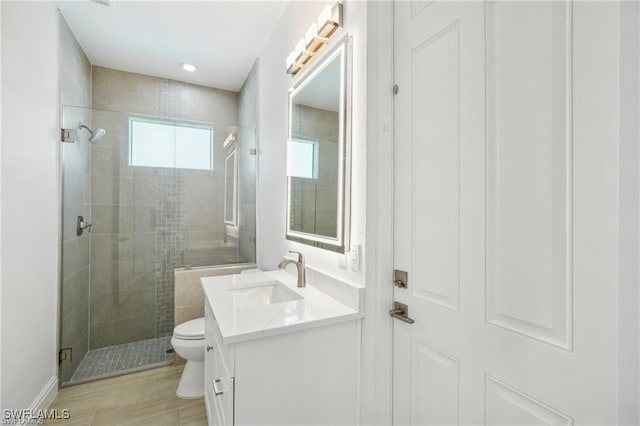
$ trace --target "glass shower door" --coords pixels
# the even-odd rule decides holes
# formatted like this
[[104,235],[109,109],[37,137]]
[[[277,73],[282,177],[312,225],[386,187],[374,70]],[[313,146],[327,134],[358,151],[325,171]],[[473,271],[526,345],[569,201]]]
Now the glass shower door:
[[[237,263],[255,262],[255,140],[255,129],[211,123],[177,121],[161,117],[67,106],[63,110],[63,126],[73,132],[73,143],[62,143],[63,216],[61,315],[60,348],[71,348],[71,360],[60,364],[60,382],[69,384],[173,362],[173,356],[167,352],[175,321],[174,304],[174,269]],[[78,221],[88,226],[77,236]],[[224,214],[230,205],[235,213],[232,218]]]
[[[78,223],[82,221],[86,223],[91,221],[91,201],[90,194],[91,182],[90,165],[91,153],[88,132],[79,132],[74,137],[75,143],[62,143],[61,156],[62,219],[61,282],[60,317],[60,330],[59,335],[62,360],[59,367],[59,377],[60,383],[68,382],[89,349],[89,302],[90,256],[91,243],[89,233],[84,230],[78,233]],[[64,108],[62,122],[64,128],[77,128],[80,123],[91,124],[91,110],[81,108]]]

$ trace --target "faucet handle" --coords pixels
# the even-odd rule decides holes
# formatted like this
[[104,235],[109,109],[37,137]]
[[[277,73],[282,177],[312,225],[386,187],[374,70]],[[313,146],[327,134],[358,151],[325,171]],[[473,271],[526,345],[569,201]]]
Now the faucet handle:
[[289,253],[296,254],[298,255],[298,262],[303,262],[304,260],[304,255],[300,252],[292,250],[289,250]]

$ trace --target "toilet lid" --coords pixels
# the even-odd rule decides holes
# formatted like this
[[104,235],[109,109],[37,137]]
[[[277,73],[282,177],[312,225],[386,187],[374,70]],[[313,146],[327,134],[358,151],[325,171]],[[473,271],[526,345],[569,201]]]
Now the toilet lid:
[[203,317],[188,321],[184,323],[180,324],[174,328],[174,336],[178,338],[189,340],[202,339],[204,338],[205,330],[205,321]]

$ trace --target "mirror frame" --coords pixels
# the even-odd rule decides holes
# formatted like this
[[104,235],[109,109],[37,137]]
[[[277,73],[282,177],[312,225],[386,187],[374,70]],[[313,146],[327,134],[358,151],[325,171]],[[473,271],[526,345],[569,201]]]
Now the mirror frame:
[[339,168],[338,189],[337,234],[335,238],[293,230],[291,228],[291,177],[287,168],[287,198],[286,221],[286,239],[341,253],[348,252],[350,241],[351,183],[351,138],[352,88],[352,46],[351,36],[346,32],[340,36],[335,37],[324,52],[315,60],[315,64],[305,69],[296,76],[289,91],[288,106],[287,166],[290,162],[289,147],[292,139],[293,111],[293,98],[333,61],[337,56],[341,62],[339,129],[339,152],[337,161],[343,162]]

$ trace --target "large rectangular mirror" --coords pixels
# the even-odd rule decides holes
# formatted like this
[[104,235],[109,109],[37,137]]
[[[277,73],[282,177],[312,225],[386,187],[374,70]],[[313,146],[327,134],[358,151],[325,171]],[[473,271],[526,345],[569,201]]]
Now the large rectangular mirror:
[[343,253],[349,245],[350,155],[350,54],[349,38],[346,34],[330,46],[321,58],[294,81],[289,96],[289,132],[287,158],[288,172],[287,239]]

